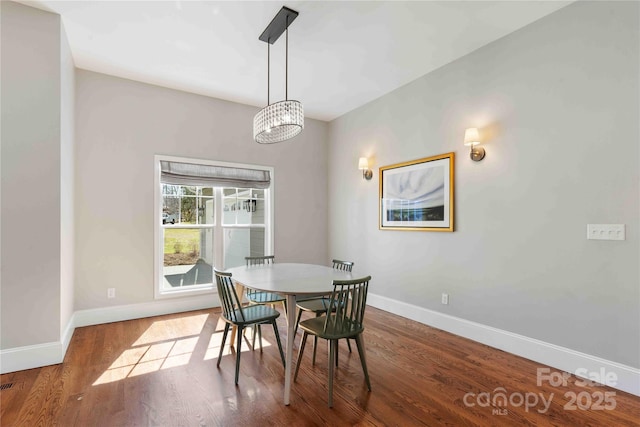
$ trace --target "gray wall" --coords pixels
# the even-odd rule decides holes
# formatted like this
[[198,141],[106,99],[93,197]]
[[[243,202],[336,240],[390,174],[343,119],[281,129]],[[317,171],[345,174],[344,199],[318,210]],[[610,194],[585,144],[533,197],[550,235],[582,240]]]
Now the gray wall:
[[73,166],[73,69],[71,57],[58,15],[10,2],[1,2],[2,69],[1,196],[1,247],[2,255],[0,348],[5,349],[61,341],[62,331],[66,328],[72,313],[73,297],[73,247],[68,234],[72,226],[73,189],[72,172],[62,170]]
[[[329,172],[329,254],[351,260],[373,276],[372,293],[587,353],[635,367],[640,367],[639,186],[639,63],[638,2],[578,2],[472,53],[330,123]],[[378,231],[378,167],[452,151],[456,152],[455,233]],[[487,157],[480,163],[471,162],[462,141],[465,127],[481,127],[487,137]],[[621,242],[586,240],[586,223],[626,223],[626,240]],[[374,179],[366,183],[356,169],[358,157],[366,155],[373,159]],[[440,294],[450,293],[450,306],[440,305]]]
[[[81,70],[76,75],[76,242],[76,310],[153,301],[154,289],[153,274],[154,207],[153,203],[154,155],[158,154],[271,166],[275,168],[275,220],[274,249],[278,261],[327,263],[327,191],[326,184],[327,158],[327,124],[306,118],[304,132],[292,140],[268,146],[257,145],[252,138],[252,120],[258,108],[246,106]],[[107,301],[106,290],[115,286],[117,298]]]

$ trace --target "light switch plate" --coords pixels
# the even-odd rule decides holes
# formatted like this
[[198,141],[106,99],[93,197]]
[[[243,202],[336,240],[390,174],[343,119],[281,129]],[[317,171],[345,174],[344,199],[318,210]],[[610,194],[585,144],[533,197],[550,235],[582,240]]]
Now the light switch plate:
[[625,240],[625,224],[587,224],[587,239],[592,240]]

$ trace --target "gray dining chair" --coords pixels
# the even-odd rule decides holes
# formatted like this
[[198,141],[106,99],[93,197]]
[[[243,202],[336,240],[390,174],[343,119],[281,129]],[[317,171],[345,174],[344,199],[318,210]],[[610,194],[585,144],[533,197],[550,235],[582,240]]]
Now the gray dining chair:
[[235,384],[238,385],[242,340],[242,333],[245,327],[253,325],[259,325],[269,323],[273,326],[275,337],[283,364],[285,366],[285,359],[278,329],[276,323],[276,319],[281,315],[278,311],[266,305],[255,305],[243,307],[238,297],[233,283],[231,274],[214,269],[218,293],[222,307],[222,312],[221,317],[225,323],[225,327],[218,357],[217,366],[219,368],[227,336],[231,326],[235,326],[238,328],[236,353]]
[[[329,306],[329,297],[311,297],[298,300],[296,306],[297,312],[296,326],[295,331],[297,332],[301,317],[303,312],[314,313],[316,318],[326,313]],[[351,272],[354,266],[354,262],[335,259],[332,260],[332,265],[334,269],[338,270]],[[316,335],[314,339],[313,356],[312,363],[315,364],[316,356],[316,350],[318,337]],[[352,351],[349,339],[347,339],[347,344],[350,353]],[[337,362],[337,356],[336,358],[336,364]]]
[[369,282],[372,277],[369,276],[353,280],[333,280],[334,289],[329,300],[329,305],[325,315],[300,322],[299,326],[304,331],[301,343],[294,376],[296,382],[304,351],[306,342],[309,335],[328,340],[329,344],[328,373],[328,406],[333,407],[333,386],[335,362],[337,355],[337,345],[339,339],[354,338],[356,342],[368,390],[371,391],[371,386],[366,361],[363,336],[364,327],[363,323]]

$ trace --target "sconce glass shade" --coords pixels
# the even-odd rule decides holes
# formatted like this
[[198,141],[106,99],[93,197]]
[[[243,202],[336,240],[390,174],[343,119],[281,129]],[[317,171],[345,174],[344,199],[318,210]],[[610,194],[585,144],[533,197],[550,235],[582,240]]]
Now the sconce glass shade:
[[464,145],[467,146],[472,146],[480,144],[479,134],[477,128],[469,128],[465,130],[464,141]]
[[361,170],[366,170],[369,168],[368,161],[366,157],[360,157],[359,160],[358,165],[358,169]]
[[368,160],[366,157],[360,157],[358,163],[358,169],[363,171],[363,177],[365,180],[369,180],[372,178],[373,174],[372,170],[369,169],[369,165]]
[[470,154],[470,158],[474,161],[478,161],[482,160],[485,156],[485,152],[484,148],[480,147],[474,147],[480,143],[479,133],[477,128],[469,128],[465,130],[464,143],[465,146],[471,146]]
[[253,130],[254,140],[259,143],[264,144],[268,144],[280,142],[294,137],[300,133],[304,128],[304,112],[302,104],[298,101],[294,100],[285,100],[268,105],[258,112],[254,118]]

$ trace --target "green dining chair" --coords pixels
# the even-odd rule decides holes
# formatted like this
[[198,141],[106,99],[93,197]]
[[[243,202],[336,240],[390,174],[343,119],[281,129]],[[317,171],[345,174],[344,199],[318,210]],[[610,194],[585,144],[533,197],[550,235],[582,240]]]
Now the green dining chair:
[[[275,307],[275,304],[282,303],[284,309],[286,314],[286,298],[274,293],[250,289],[246,289],[245,293],[250,305],[265,304],[270,305]],[[275,263],[275,255],[269,255],[267,256],[251,256],[245,257],[245,261],[247,267],[271,264]],[[253,331],[252,338],[252,347],[255,347],[256,329],[259,340],[261,340],[261,330],[260,325],[256,325]]]
[[[248,301],[252,304],[269,304],[273,305],[277,303],[283,303],[285,306],[286,298],[274,293],[249,289],[247,289],[246,294]],[[248,267],[275,263],[275,258],[272,254],[268,256],[261,256],[245,257],[246,265]]]
[[310,335],[328,340],[329,344],[328,373],[328,406],[333,407],[333,382],[335,362],[337,355],[337,345],[339,339],[354,338],[356,342],[368,390],[371,391],[370,381],[366,363],[363,335],[364,327],[363,323],[369,282],[372,278],[369,276],[353,280],[333,280],[334,289],[329,300],[328,310],[324,316],[313,318],[300,322],[299,326],[304,331],[301,343],[294,376],[294,382],[296,381],[301,363],[307,338]]
[[[329,298],[325,297],[309,297],[298,300],[296,307],[298,312],[296,322],[296,333],[303,312],[315,313],[315,318],[327,313]],[[351,272],[355,262],[333,259],[332,264],[334,269],[338,270]],[[315,364],[316,357],[317,335],[314,339],[313,356],[312,363]],[[351,346],[349,340],[347,339],[348,350],[351,352]],[[337,362],[337,356],[336,358],[336,364]]]
[[214,269],[218,294],[222,307],[222,312],[221,317],[225,323],[225,327],[217,363],[217,367],[219,368],[227,335],[231,326],[238,327],[236,355],[235,382],[236,386],[238,382],[240,363],[242,339],[242,333],[245,327],[249,326],[270,323],[273,327],[276,340],[282,361],[284,367],[285,361],[282,345],[276,323],[276,319],[281,315],[278,311],[266,305],[251,305],[244,308],[241,304],[234,287],[231,273],[228,273]]

